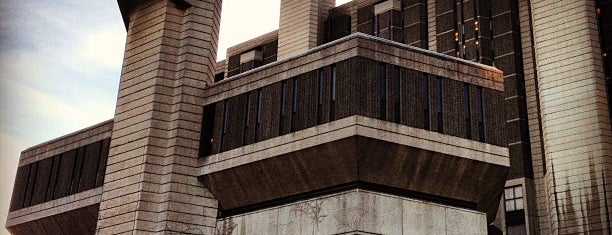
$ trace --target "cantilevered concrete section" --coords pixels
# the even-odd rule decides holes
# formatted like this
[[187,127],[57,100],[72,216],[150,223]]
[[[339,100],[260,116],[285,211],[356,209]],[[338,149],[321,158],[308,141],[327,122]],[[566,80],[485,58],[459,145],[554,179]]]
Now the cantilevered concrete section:
[[[427,233],[451,233],[455,231],[470,231],[474,234],[486,234],[486,225],[495,218],[510,162],[507,148],[503,147],[503,116],[493,110],[501,105],[502,73],[494,68],[367,35],[357,33],[285,59],[240,74],[208,88],[204,101],[205,109],[214,113],[215,121],[210,127],[208,151],[198,160],[199,178],[219,202],[220,218],[216,228],[227,233],[252,230],[296,234],[311,234],[286,223],[308,226],[310,222],[282,215],[306,206],[320,205],[330,218],[312,218],[321,230],[312,230],[316,234],[341,234],[345,232],[364,232],[376,234],[415,229]],[[423,230],[401,223],[385,226],[359,226],[352,221],[350,227],[343,226],[331,216],[350,215],[350,209],[342,208],[337,200],[361,206],[358,210],[363,210],[376,200],[388,200],[411,204],[401,213],[407,218],[420,216],[413,206],[444,213],[447,209],[462,212],[439,217],[457,222],[447,230],[434,228]],[[447,114],[428,120],[419,117],[431,115],[421,110],[444,109]],[[381,101],[387,94],[402,101],[402,106],[389,106]],[[483,125],[463,126],[465,118],[473,120],[486,113]],[[368,216],[375,220],[386,218],[383,211],[370,211]],[[401,94],[392,88],[400,85],[409,88]],[[419,106],[429,99],[443,102]],[[473,107],[462,94],[480,104]],[[374,199],[363,199],[371,194]]]
[[355,188],[391,192],[418,199],[424,199],[456,207],[461,207],[488,213],[492,221],[495,214],[509,164],[507,149],[487,144],[360,116],[354,116],[254,144],[201,159],[200,177],[219,201],[220,210],[230,215],[258,208],[264,208],[318,195]]
[[221,0],[158,0],[134,1],[120,0],[119,4],[128,29],[122,72],[120,82],[109,156],[96,230],[96,234],[196,233],[212,234],[216,223],[217,203],[196,178],[200,124],[202,117],[201,98],[206,87],[214,81],[214,76],[221,8]]
[[113,121],[109,120],[105,122],[24,150],[21,155],[10,210],[6,224],[7,229],[13,234],[18,235],[41,234],[94,234],[101,197],[109,145]]
[[426,40],[424,19],[405,18],[407,25],[400,25],[402,12],[426,12],[424,1],[358,1],[333,9],[334,0],[282,1],[281,26],[278,30],[230,48],[228,60],[216,63],[216,54],[221,8],[221,0],[119,0],[119,4],[128,33],[114,119],[83,131],[27,150],[23,152],[7,227],[16,234],[254,234],[397,234],[415,232],[429,234],[486,234],[496,214],[510,164],[504,113],[504,75],[498,68],[423,49]]

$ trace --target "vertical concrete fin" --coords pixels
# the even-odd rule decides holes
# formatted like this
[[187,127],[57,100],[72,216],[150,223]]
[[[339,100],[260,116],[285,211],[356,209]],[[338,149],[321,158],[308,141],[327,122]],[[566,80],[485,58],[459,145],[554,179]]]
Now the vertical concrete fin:
[[197,179],[197,163],[202,110],[201,103],[205,88],[214,81],[215,66],[222,0],[158,0],[126,1],[120,0],[119,4],[128,28],[124,58],[106,173],[96,231],[98,234],[141,233],[179,233],[214,234],[216,224],[217,202],[209,192]]
[[[531,0],[531,14],[533,22],[535,59],[537,71],[537,85],[541,110],[543,144],[546,157],[545,167],[552,170],[544,175],[544,179],[546,190],[546,196],[541,198],[548,201],[549,207],[547,211],[551,220],[551,224],[542,224],[541,233],[560,234],[579,233],[583,231],[600,232],[604,234],[610,234],[610,223],[606,212],[610,199],[602,199],[611,192],[599,189],[611,189],[604,184],[609,179],[612,169],[609,164],[612,146],[607,97],[600,51],[593,48],[599,48],[599,32],[592,26],[597,25],[596,10],[593,1],[583,0],[560,1],[548,0]],[[591,212],[584,214],[579,213],[581,206],[587,206]]]

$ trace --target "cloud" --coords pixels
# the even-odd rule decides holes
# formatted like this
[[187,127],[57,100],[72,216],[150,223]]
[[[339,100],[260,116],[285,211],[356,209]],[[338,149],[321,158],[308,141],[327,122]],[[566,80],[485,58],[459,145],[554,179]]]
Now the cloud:
[[[116,70],[121,67],[121,64],[123,56],[123,48],[125,40],[125,30],[117,27],[110,28],[101,28],[85,36],[83,41],[79,43],[76,48],[79,48],[75,58],[77,59],[74,61],[80,65],[86,65],[90,68],[104,70]],[[89,71],[93,73],[97,71]]]

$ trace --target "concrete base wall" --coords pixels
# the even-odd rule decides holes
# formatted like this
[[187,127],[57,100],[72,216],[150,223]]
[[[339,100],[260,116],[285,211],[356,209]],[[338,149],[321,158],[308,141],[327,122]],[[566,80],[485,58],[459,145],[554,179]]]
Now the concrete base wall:
[[384,194],[356,189],[300,202],[221,219],[217,223],[217,232],[224,235],[265,234],[361,234],[469,234],[475,235],[487,233],[486,214],[469,210]]

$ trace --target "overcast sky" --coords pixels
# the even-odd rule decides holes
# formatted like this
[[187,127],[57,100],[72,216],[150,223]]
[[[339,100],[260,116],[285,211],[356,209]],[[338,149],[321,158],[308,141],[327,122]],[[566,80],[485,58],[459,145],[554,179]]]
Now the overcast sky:
[[[0,226],[0,234],[8,234],[4,226],[20,151],[26,148],[112,118],[114,112],[126,32],[115,0],[0,0]],[[227,47],[271,31],[278,28],[280,0],[223,0],[223,6],[218,60],[224,59]],[[337,0],[338,5],[350,0]]]

